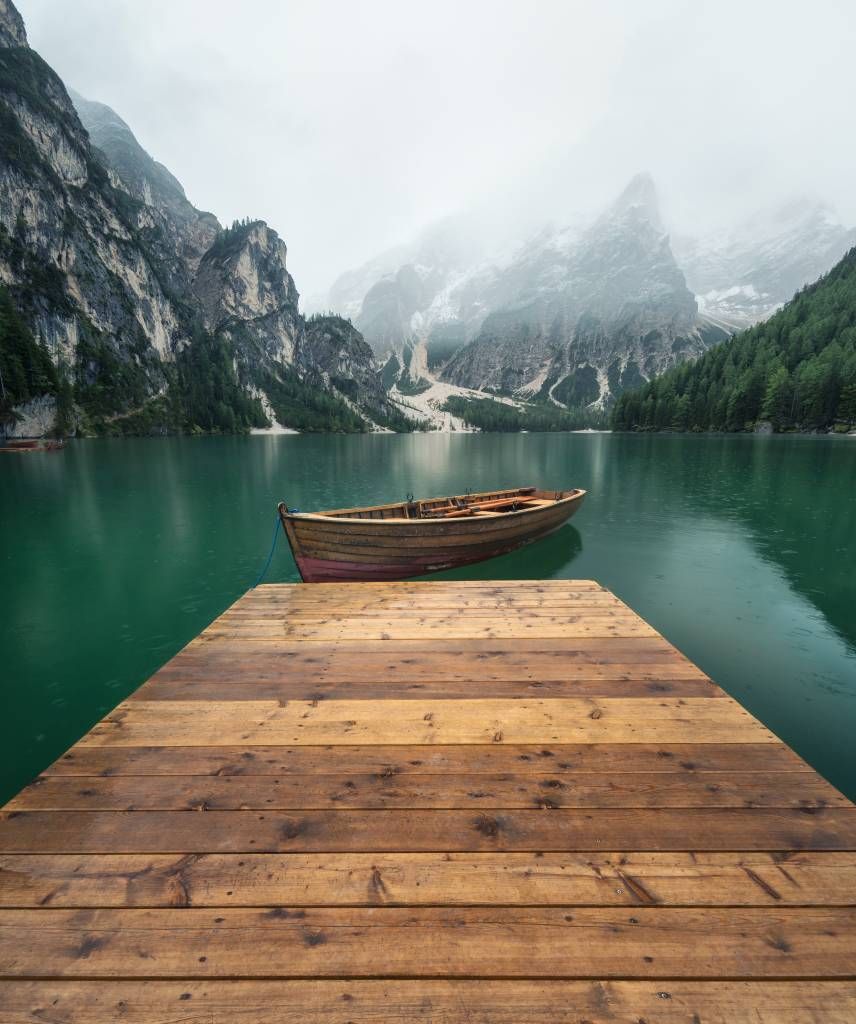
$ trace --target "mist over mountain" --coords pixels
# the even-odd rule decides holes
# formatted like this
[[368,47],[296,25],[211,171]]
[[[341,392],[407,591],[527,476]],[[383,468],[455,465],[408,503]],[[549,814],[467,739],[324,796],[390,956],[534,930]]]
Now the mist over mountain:
[[833,266],[856,241],[856,228],[845,226],[829,204],[806,197],[797,198],[760,211],[731,230],[692,239],[676,236],[674,243],[677,258],[704,312],[712,318],[720,318],[727,324],[742,327],[768,317],[806,284],[812,282]]
[[[597,131],[576,138],[560,163],[534,163],[509,187],[488,187],[459,214],[440,218],[335,280],[327,295],[302,306],[285,241],[266,220],[241,217],[229,227],[191,202],[177,176],[149,154],[127,122],[109,106],[67,91],[60,77],[28,46],[23,20],[9,0],[0,0],[0,111],[5,142],[0,159],[0,281],[4,305],[17,320],[0,341],[3,377],[17,382],[4,397],[1,428],[21,433],[58,429],[124,433],[180,430],[313,429],[410,429],[418,419],[446,429],[460,425],[445,408],[448,400],[470,401],[485,394],[575,411],[574,423],[603,413],[619,395],[776,311],[799,288],[825,273],[856,240],[856,234],[825,202],[801,197],[746,215],[746,196],[735,191],[735,209],[713,228],[709,209],[699,204],[696,221],[671,177],[662,191],[651,174],[637,174],[593,213],[592,196],[602,194],[626,160],[615,161],[596,188],[592,184],[611,149]],[[274,141],[254,149],[239,131],[230,144],[243,152],[240,177],[249,196],[253,168],[274,160]],[[292,209],[304,210],[314,187],[306,180],[303,192],[288,194]],[[328,247],[330,267],[340,259],[338,247]]]
[[856,231],[843,225],[827,205],[801,198],[746,219],[731,231],[671,238],[663,217],[656,185],[649,173],[636,175],[611,205],[593,220],[545,228],[496,252],[469,231],[466,219],[448,219],[409,246],[401,246],[336,280],[326,304],[352,317],[379,357],[386,359],[388,381],[402,380],[405,393],[437,379],[456,386],[523,398],[538,398],[573,407],[609,404],[624,390],[702,352],[711,345],[771,314],[798,289],[824,273],[853,243]]

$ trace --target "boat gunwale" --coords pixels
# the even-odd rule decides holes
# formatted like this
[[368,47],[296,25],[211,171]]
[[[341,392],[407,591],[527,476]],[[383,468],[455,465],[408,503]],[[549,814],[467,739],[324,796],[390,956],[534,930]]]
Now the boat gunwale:
[[[363,524],[399,526],[405,524],[425,526],[429,524],[462,525],[477,522],[487,523],[487,518],[479,520],[475,517],[458,517],[454,520],[441,518],[419,518],[397,517],[379,518],[338,515],[339,510],[331,510],[323,512],[292,512],[285,508],[281,512],[281,517],[295,523],[306,522]],[[500,513],[502,520],[539,512],[549,511],[570,502],[579,500],[587,494],[586,489],[574,488],[571,492],[559,499],[548,499],[550,504]],[[377,511],[404,506],[404,501],[382,505],[348,508],[340,511]],[[469,495],[449,497],[477,498],[483,495],[508,494],[513,497],[515,489],[506,491],[497,491],[475,492]],[[419,499],[423,502],[446,501],[448,497]],[[527,497],[521,494],[521,500]]]

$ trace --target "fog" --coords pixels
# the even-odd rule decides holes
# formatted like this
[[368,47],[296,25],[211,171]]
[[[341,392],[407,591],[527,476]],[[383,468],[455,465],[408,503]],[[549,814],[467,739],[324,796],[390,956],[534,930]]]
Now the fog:
[[227,222],[245,216],[265,218],[288,242],[290,268],[302,293],[323,294],[336,276],[444,216],[473,208],[498,230],[519,231],[545,219],[559,221],[596,210],[638,170],[650,170],[659,186],[669,227],[685,233],[723,229],[758,208],[804,192],[832,203],[847,223],[856,223],[853,54],[856,50],[856,8],[851,2],[681,2],[677,0],[595,3],[566,0],[439,0],[418,4],[409,0],[147,0],[18,0],[32,46],[80,93],[111,106],[128,122],[143,146],[181,180],[191,201]]

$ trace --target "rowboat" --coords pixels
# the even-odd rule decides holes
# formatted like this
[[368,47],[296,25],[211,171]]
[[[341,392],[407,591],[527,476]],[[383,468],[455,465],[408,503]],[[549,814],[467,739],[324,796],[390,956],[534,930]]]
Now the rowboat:
[[308,582],[399,580],[465,565],[503,554],[542,538],[561,527],[579,508],[586,492],[580,489],[556,491],[524,487],[387,504],[307,513],[288,508],[284,501],[278,505],[279,516],[303,581]]
[[8,452],[21,453],[41,451],[57,451],[63,449],[65,444],[64,439],[38,438],[30,439],[7,439],[0,443],[0,452]]

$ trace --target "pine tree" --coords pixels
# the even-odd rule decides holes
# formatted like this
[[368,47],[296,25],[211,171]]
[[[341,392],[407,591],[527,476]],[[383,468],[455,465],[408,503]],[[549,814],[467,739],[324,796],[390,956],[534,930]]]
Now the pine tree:
[[775,430],[780,430],[787,421],[792,398],[792,387],[789,373],[783,365],[777,364],[767,382],[760,414],[762,420],[770,422]]

